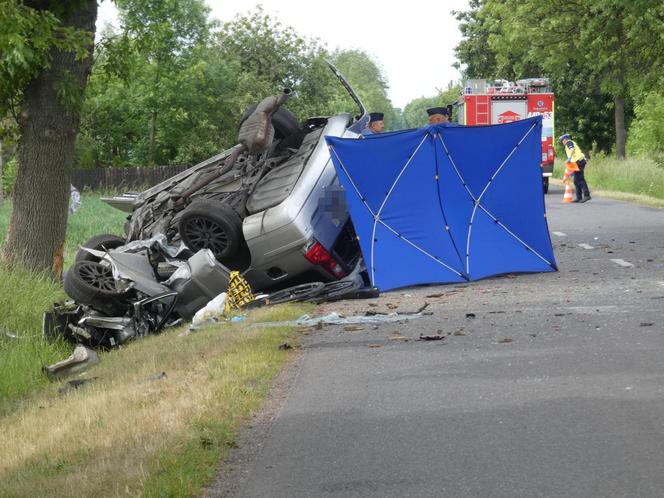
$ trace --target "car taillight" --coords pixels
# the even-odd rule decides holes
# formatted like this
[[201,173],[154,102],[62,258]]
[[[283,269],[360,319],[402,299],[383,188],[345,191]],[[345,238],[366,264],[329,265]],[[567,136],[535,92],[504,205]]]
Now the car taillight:
[[319,242],[316,242],[305,252],[304,257],[313,264],[321,266],[337,278],[342,278],[348,275],[343,268],[334,258],[326,248]]
[[549,146],[548,149],[548,159],[549,161],[553,161],[554,159],[554,148],[551,146]]

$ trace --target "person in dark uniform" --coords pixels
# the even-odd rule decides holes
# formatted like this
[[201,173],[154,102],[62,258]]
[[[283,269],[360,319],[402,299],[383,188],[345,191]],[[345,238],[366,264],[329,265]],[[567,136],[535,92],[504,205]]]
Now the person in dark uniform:
[[385,127],[384,122],[384,113],[372,112],[370,115],[370,120],[368,126],[360,133],[364,136],[372,135],[383,132]]
[[428,125],[441,124],[445,126],[459,126],[449,121],[450,117],[450,113],[448,107],[433,107],[426,110],[428,117]]
[[576,198],[573,202],[577,202],[584,203],[591,200],[588,184],[586,183],[584,172],[586,164],[586,158],[583,152],[577,144],[572,141],[569,134],[563,134],[559,139],[562,144],[566,154],[568,163],[576,164],[579,170],[574,173],[574,179]]

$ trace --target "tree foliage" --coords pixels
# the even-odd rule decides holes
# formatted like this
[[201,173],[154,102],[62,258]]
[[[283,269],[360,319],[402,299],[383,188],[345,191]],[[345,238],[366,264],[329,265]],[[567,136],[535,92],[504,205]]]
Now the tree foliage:
[[58,16],[65,7],[66,2],[54,3],[52,10],[35,8],[28,2],[21,2],[17,0],[2,0],[0,4],[0,66],[0,117],[11,113],[15,118],[18,114],[24,89],[41,71],[49,66],[51,59],[51,49],[56,49],[75,53],[77,58],[84,58],[89,53],[87,49],[92,39],[90,33],[71,26],[63,25]]
[[326,59],[334,62],[347,77],[370,109],[382,110],[389,116],[398,116],[387,97],[387,83],[377,63],[361,51],[337,51],[331,54],[318,40],[307,39],[258,8],[218,27],[210,22],[204,2],[200,0],[153,2],[146,0],[120,0],[120,31],[105,33],[93,70],[83,114],[83,124],[78,146],[78,159],[81,166],[126,166],[156,164],[193,164],[235,144],[240,120],[246,110],[267,96],[277,94],[285,87],[293,89],[298,97],[288,100],[286,107],[300,119],[320,115],[331,115],[340,111],[357,112],[356,106],[327,66]]
[[[664,40],[661,35],[661,27],[664,20],[664,4],[658,0],[584,0],[572,3],[561,0],[472,0],[470,11],[457,14],[464,38],[455,51],[468,76],[497,76],[509,78],[534,76],[536,71],[551,78],[555,86],[558,105],[556,118],[560,129],[580,134],[588,145],[594,141],[598,147],[605,150],[615,146],[618,156],[625,156],[625,131],[631,116],[632,100],[641,98],[644,88],[662,87],[662,72],[658,69],[664,60]],[[606,123],[612,123],[613,132],[607,130]]]

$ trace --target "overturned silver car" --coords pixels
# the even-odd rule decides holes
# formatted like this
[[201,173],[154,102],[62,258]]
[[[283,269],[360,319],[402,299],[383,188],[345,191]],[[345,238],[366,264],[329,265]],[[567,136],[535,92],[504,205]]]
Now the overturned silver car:
[[63,335],[69,340],[93,346],[111,347],[189,318],[215,296],[227,289],[230,270],[239,270],[254,290],[269,291],[295,285],[285,295],[302,297],[327,294],[335,298],[369,283],[360,276],[361,254],[345,203],[345,194],[339,183],[324,139],[325,135],[357,137],[368,121],[366,109],[341,74],[329,65],[359,107],[359,114],[343,113],[329,117],[313,117],[300,124],[283,106],[292,92],[286,88],[280,95],[267,98],[246,112],[241,121],[237,145],[143,192],[104,199],[110,205],[128,212],[125,237],[103,234],[88,240],[77,255],[75,264],[66,272],[64,283],[65,291],[74,300],[59,305],[45,316],[44,331],[47,336]]
[[264,289],[281,286],[286,282],[320,280],[326,281],[341,279],[354,267],[360,253],[345,204],[344,192],[339,184],[323,137],[327,135],[357,137],[368,121],[366,109],[342,75],[331,65],[333,71],[359,107],[359,114],[343,113],[329,117],[313,117],[300,124],[282,105],[291,93],[287,90],[280,96],[267,98],[256,107],[248,110],[241,122],[238,145],[191,168],[139,194],[105,199],[108,203],[130,213],[126,227],[127,241],[147,239],[163,233],[172,244],[182,242],[191,250],[210,249],[218,260],[230,268],[245,271],[244,276],[255,289]]

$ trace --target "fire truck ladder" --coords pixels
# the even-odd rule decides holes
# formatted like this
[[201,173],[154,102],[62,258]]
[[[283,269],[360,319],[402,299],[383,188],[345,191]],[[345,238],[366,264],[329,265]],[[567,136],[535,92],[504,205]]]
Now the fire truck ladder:
[[478,95],[476,101],[476,125],[490,125],[490,96],[486,95]]

